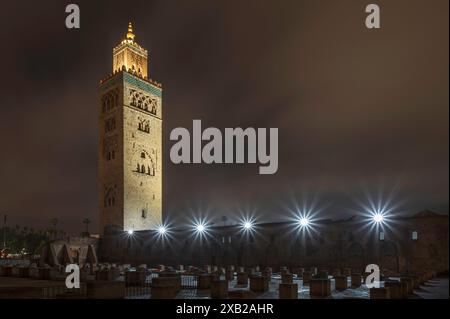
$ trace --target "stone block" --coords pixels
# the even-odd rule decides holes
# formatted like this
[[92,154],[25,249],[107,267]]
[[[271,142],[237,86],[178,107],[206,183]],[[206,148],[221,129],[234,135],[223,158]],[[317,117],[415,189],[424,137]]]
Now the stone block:
[[225,276],[226,280],[230,281],[234,280],[234,271],[230,269],[226,270]]
[[1,275],[7,277],[11,277],[13,274],[13,267],[11,266],[2,266],[1,269]]
[[253,294],[250,290],[238,289],[234,289],[236,290],[229,290],[228,295],[229,299],[249,299],[253,298],[254,295]]
[[263,276],[250,276],[250,290],[254,292],[265,292],[269,290],[269,287],[267,278]]
[[389,288],[390,294],[390,298],[393,299],[402,299],[407,298],[407,289],[408,291],[407,283],[398,281],[387,281],[383,284],[385,288]]
[[29,268],[27,267],[18,267],[17,269],[16,276],[19,277],[24,278],[28,278],[30,275]]
[[244,272],[242,272],[237,274],[237,284],[240,285],[247,285],[248,283],[248,274]]
[[39,267],[38,270],[38,279],[45,280],[50,280],[50,268],[43,267]]
[[362,278],[361,274],[357,273],[352,273],[351,276],[351,284],[352,288],[356,288],[360,287],[362,282]]
[[[144,271],[126,271],[125,274],[125,282],[127,286],[143,286],[145,285],[146,277],[146,272]],[[109,276],[113,277],[112,276],[112,271]]]
[[384,288],[371,288],[369,291],[370,299],[390,299],[390,288],[386,288],[386,287]]
[[200,290],[210,289],[211,285],[211,275],[207,274],[202,274],[198,276],[198,287],[196,287]]
[[121,299],[125,298],[125,283],[116,281],[91,281],[86,283],[87,287],[86,289],[87,294],[87,298],[92,299]]
[[211,283],[211,298],[213,298],[224,299],[228,297],[228,281],[226,280],[213,280]]
[[179,292],[181,289],[181,276],[179,273],[172,271],[174,272],[161,272],[159,275],[159,277],[166,278],[172,278],[172,279],[174,282],[176,291]]
[[97,270],[95,273],[95,280],[102,281],[112,281],[113,279],[113,272],[109,270]]
[[312,273],[309,271],[304,271],[303,274],[303,284],[309,284],[312,278]]
[[312,279],[310,282],[310,296],[325,297],[327,297],[331,295],[331,281],[328,279]]
[[405,277],[402,276],[400,279],[401,282],[403,282],[407,283],[407,290],[408,294],[412,294],[413,293],[414,283],[414,279],[410,277],[409,276]]
[[335,279],[335,289],[338,290],[346,290],[348,287],[347,276],[339,275],[334,277]]
[[175,278],[169,277],[157,277],[152,279],[151,296],[152,299],[172,299],[176,297],[177,293],[176,286],[176,282]]
[[279,298],[282,299],[298,299],[298,284],[290,283],[281,283],[279,286]]

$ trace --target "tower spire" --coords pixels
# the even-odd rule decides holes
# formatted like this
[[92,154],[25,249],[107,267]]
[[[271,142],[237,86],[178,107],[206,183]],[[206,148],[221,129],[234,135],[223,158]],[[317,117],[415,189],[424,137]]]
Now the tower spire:
[[134,41],[134,40],[135,34],[134,36],[132,24],[133,23],[129,22],[128,27],[128,31],[126,37],[129,40]]

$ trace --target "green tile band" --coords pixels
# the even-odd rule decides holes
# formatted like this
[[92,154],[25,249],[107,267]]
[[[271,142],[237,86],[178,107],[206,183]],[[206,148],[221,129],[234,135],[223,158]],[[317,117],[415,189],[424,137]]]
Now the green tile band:
[[[162,96],[162,91],[161,89],[146,82],[126,72],[122,72],[123,77],[123,81],[128,83],[142,90],[157,96],[157,97],[161,98]],[[113,76],[113,77],[108,80],[107,80],[100,85],[101,91],[105,91],[119,83],[121,81],[121,77],[119,76]]]

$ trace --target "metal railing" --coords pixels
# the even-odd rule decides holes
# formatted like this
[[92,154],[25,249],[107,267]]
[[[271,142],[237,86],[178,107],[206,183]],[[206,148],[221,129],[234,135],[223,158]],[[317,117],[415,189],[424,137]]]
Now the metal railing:
[[[131,283],[126,283],[125,290],[126,288],[125,294],[126,298],[130,298],[143,297],[150,296],[152,283],[152,279],[159,277],[159,273],[152,273],[146,276],[145,281]],[[180,277],[181,285],[180,289],[197,289],[198,285],[198,275],[187,275],[181,274]]]
[[75,288],[71,289],[67,288],[64,284],[62,285],[58,285],[43,287],[41,291],[41,295],[43,299],[62,299],[71,298],[82,299],[86,298],[87,294],[86,283],[80,283],[80,288]]

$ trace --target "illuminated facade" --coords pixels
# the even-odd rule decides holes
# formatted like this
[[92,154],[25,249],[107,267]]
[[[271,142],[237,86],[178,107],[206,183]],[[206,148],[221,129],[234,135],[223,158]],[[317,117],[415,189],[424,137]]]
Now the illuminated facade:
[[210,227],[207,235],[201,242],[195,235],[192,229],[181,226],[173,229],[165,240],[160,240],[156,232],[146,232],[127,237],[119,233],[106,235],[101,241],[100,260],[124,263],[158,265],[162,263],[168,265],[189,265],[200,266],[207,265],[230,266],[270,266],[276,271],[283,265],[291,268],[316,266],[325,269],[331,270],[338,267],[347,267],[362,273],[368,264],[377,264],[385,275],[432,270],[442,273],[448,273],[448,214],[442,215],[427,211],[423,211],[411,216],[393,218],[390,227],[386,227],[382,230],[371,229],[366,219],[355,216],[344,220],[335,220],[323,219],[315,222],[316,231],[305,232],[291,222],[255,224],[255,231],[249,236],[242,230],[242,224]]
[[162,212],[162,88],[160,84],[148,78],[148,54],[146,50],[136,43],[132,27],[130,22],[126,37],[120,44],[113,49],[113,73],[108,76],[100,82],[99,125],[99,188],[100,230],[102,234],[109,228],[124,230],[145,230],[154,229],[161,224]]

